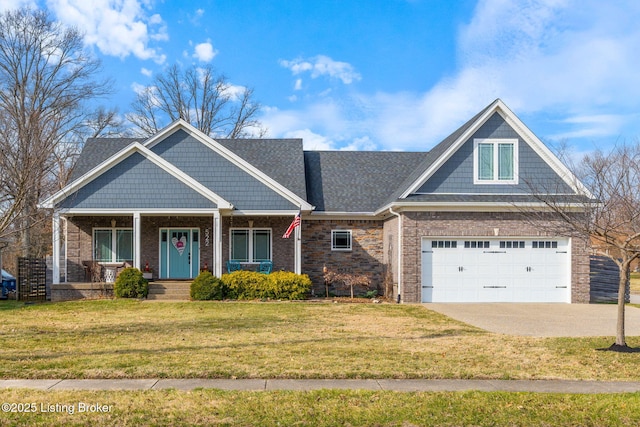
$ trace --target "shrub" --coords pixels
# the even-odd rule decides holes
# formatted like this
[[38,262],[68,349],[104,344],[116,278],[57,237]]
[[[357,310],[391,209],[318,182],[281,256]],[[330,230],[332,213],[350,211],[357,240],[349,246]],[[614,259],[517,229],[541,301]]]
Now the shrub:
[[275,299],[280,299],[297,300],[304,299],[309,292],[313,284],[307,275],[300,275],[290,272],[279,271],[273,273],[268,276],[269,280],[272,284],[271,288],[273,289]]
[[223,300],[226,296],[225,288],[221,280],[217,278],[210,272],[204,271],[195,278],[190,287],[190,295],[193,300]]
[[229,274],[223,274],[221,279],[224,284],[227,291],[227,297],[231,299],[247,300],[250,299],[262,299],[269,298],[268,292],[266,290],[267,275],[255,272],[247,271],[236,271]]
[[233,299],[247,300],[256,299],[285,299],[290,300],[303,299],[311,288],[311,281],[307,275],[300,275],[290,272],[275,272],[268,275],[255,272],[245,271],[237,271],[232,273],[223,275],[221,279],[227,292],[227,297]]
[[114,295],[119,298],[144,298],[147,296],[149,288],[147,279],[146,281],[143,276],[142,272],[135,268],[125,268],[118,276],[114,285]]

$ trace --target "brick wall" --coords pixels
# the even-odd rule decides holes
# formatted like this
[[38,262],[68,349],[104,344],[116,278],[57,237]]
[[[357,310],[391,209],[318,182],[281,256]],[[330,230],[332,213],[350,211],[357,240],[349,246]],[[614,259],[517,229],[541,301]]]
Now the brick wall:
[[[402,301],[410,303],[421,302],[421,237],[450,236],[525,237],[529,236],[534,237],[540,236],[555,237],[551,231],[545,231],[545,227],[540,224],[536,225],[524,219],[520,213],[496,212],[481,213],[477,212],[404,212],[403,217],[403,291]],[[572,303],[589,303],[589,256],[587,244],[574,237],[571,241],[572,269],[571,273]]]
[[[203,216],[184,217],[180,216],[143,216],[141,218],[141,267],[148,263],[153,272],[153,277],[157,279],[159,271],[159,229],[164,228],[192,228],[200,230],[200,269],[207,263],[209,269],[213,269],[213,251],[215,246],[213,231],[213,217]],[[88,216],[84,217],[78,216],[69,218],[67,231],[68,277],[68,282],[81,282],[85,281],[82,261],[92,260],[93,228],[111,228],[111,220],[115,218],[117,227],[132,227],[132,217],[111,216],[107,217]],[[226,262],[229,258],[230,227],[249,228],[249,221],[253,221],[253,228],[270,228],[272,232],[272,257],[274,264],[274,270],[294,271],[294,238],[282,239],[282,235],[292,221],[293,217],[222,217],[223,231],[222,239],[223,247],[223,272],[226,272]],[[206,233],[209,229],[209,245],[206,244]]]
[[[362,220],[358,221],[346,220],[308,220],[302,222],[302,272],[309,275],[313,283],[314,294],[322,296],[326,295],[323,277],[323,267],[336,271],[343,271],[355,274],[367,274],[371,276],[371,284],[370,289],[376,289],[380,294],[383,290],[384,264],[383,231],[382,221],[372,220]],[[331,251],[331,230],[352,230],[352,251]]]
[[226,263],[229,259],[230,253],[230,228],[250,228],[249,220],[253,223],[252,228],[270,228],[272,232],[272,258],[274,271],[282,270],[289,271],[294,271],[294,263],[295,241],[292,234],[289,239],[283,239],[282,236],[285,232],[293,220],[293,216],[287,217],[222,217],[223,233],[222,237],[223,247],[223,273],[226,273]]
[[85,274],[82,262],[93,260],[93,228],[107,228],[111,227],[111,219],[116,220],[116,227],[132,227],[133,220],[132,217],[115,216],[104,217],[90,216],[77,216],[68,218],[67,225],[67,260],[68,282],[85,282]]
[[[143,269],[147,262],[152,270],[154,279],[158,277],[160,269],[159,260],[159,250],[160,228],[184,228],[199,229],[200,259],[200,269],[204,268],[206,262],[210,271],[212,269],[214,244],[213,239],[213,217],[204,216],[190,217],[173,216],[169,217],[155,216],[141,216],[141,257],[140,262]],[[209,231],[209,244],[207,247],[205,239],[207,228]]]

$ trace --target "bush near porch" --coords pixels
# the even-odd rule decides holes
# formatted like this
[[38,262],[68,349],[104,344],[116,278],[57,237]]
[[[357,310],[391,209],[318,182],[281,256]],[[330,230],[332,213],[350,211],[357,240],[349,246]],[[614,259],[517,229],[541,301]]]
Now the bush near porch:
[[149,289],[148,281],[143,277],[143,273],[137,268],[125,268],[118,276],[114,285],[114,295],[119,298],[144,298],[148,295]]
[[209,272],[203,272],[195,279],[191,286],[191,298],[195,300],[221,300],[226,299],[249,300],[262,299],[285,300],[300,300],[305,298],[310,291],[312,285],[311,281],[307,275],[300,275],[290,272],[279,271],[267,275],[249,271],[237,271],[229,274],[223,274],[219,280]]

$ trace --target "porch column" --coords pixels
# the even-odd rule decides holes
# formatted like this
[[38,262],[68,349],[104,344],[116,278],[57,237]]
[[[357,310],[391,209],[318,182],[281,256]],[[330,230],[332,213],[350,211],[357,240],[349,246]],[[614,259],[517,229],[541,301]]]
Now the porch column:
[[134,249],[133,247],[134,258],[133,263],[134,263],[133,267],[141,270],[141,221],[140,212],[133,212],[133,241]]
[[222,247],[222,228],[220,212],[216,209],[213,214],[213,252],[214,260],[212,269],[214,276],[219,277],[223,274],[223,269],[222,262],[223,264]]
[[297,274],[301,274],[301,264],[302,256],[301,251],[302,245],[301,239],[302,219],[300,219],[300,225],[295,228],[294,235],[295,244],[294,249],[295,253],[294,254],[294,272]]
[[52,220],[52,239],[53,237],[52,246],[53,250],[52,257],[53,257],[52,262],[52,284],[60,284],[60,217],[58,212],[54,212]]

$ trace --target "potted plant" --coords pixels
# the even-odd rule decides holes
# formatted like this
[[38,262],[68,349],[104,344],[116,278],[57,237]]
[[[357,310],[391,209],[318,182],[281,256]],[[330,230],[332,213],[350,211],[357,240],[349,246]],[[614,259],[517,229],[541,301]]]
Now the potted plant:
[[142,272],[143,274],[143,278],[147,280],[152,280],[153,276],[153,274],[152,270],[149,266],[149,264],[150,263],[146,262]]

